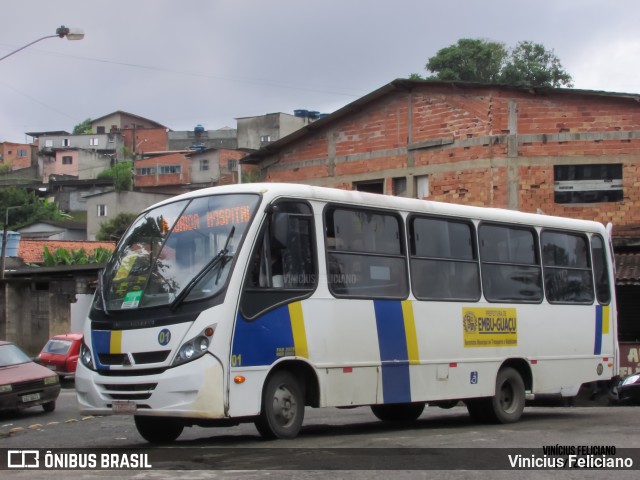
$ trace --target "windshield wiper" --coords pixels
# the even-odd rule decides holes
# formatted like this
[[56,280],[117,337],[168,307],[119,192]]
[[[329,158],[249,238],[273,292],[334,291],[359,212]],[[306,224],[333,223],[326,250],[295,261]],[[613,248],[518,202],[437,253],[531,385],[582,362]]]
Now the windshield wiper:
[[180,292],[173,301],[169,307],[171,311],[175,311],[175,310],[189,294],[194,287],[218,264],[228,256],[228,247],[231,239],[232,239],[235,232],[235,226],[233,226],[230,231],[224,246],[188,283]]
[[101,300],[103,311],[107,316],[109,315],[109,311],[108,311],[104,295],[104,269],[102,269],[99,274],[98,285],[99,296]]

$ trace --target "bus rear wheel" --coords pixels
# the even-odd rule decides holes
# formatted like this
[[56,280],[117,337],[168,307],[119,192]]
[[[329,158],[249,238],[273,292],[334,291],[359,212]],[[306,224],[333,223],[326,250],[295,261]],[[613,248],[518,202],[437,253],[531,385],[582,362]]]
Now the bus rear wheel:
[[290,372],[280,371],[270,376],[264,389],[261,413],[255,422],[256,428],[264,439],[282,439],[293,438],[297,436],[301,428],[304,416],[304,398],[303,391],[295,377]]
[[421,415],[425,407],[425,403],[408,403],[406,404],[392,404],[372,405],[371,409],[374,415],[379,419],[385,421],[414,421]]
[[515,369],[507,367],[500,370],[497,374],[495,395],[490,398],[490,408],[491,419],[498,423],[513,423],[519,420],[523,412],[526,400],[524,383],[521,376]]
[[163,417],[134,416],[135,425],[140,435],[146,440],[151,443],[168,443],[172,442],[178,438],[184,429],[184,425],[178,421],[174,419]]

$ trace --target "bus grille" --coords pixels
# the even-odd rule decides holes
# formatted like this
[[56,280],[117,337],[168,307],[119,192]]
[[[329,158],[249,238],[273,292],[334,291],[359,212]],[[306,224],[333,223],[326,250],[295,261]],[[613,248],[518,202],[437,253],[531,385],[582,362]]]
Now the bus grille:
[[143,384],[99,384],[103,394],[113,400],[146,400],[150,397],[157,385],[157,383],[147,383]]
[[[133,361],[137,364],[147,364],[164,362],[170,354],[170,350],[162,350],[160,351],[132,353]],[[119,354],[99,354],[98,356],[99,360],[102,365],[125,365],[129,364],[129,359],[127,354],[121,353]]]

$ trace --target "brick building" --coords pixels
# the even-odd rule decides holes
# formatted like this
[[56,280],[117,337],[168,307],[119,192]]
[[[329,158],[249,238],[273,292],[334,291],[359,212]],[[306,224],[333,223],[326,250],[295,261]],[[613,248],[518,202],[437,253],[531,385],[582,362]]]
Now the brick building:
[[242,162],[259,165],[264,180],[304,183],[483,206],[490,206],[595,220],[620,226],[640,224],[640,173],[640,95],[623,94],[567,89],[537,89],[450,82],[402,80],[392,82],[333,113],[246,157]]
[[31,167],[32,149],[31,145],[11,142],[0,142],[0,165],[7,165],[11,170]]
[[640,341],[640,324],[637,320],[640,294],[640,277],[628,278],[640,265],[640,255],[635,255],[640,241],[640,95],[569,89],[528,88],[455,82],[442,82],[398,79],[333,113],[245,157],[241,162],[259,166],[263,180],[275,182],[295,182],[490,207],[498,207],[613,223],[619,265],[625,265],[618,273],[620,339]]

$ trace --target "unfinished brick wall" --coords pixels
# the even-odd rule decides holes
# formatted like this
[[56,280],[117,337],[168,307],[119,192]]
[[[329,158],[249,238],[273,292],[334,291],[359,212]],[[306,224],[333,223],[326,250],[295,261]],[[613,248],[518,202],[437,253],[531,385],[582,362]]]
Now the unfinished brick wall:
[[[535,92],[526,89],[452,84],[437,82],[405,82],[397,88],[386,87],[364,98],[353,108],[346,107],[329,121],[284,145],[275,153],[259,158],[264,180],[315,184],[351,189],[355,182],[381,180],[385,193],[392,193],[392,179],[405,176],[410,187],[414,176],[429,175],[429,199],[465,204],[509,208],[623,224],[640,224],[640,171],[640,107],[633,96],[568,90],[546,90]],[[554,204],[554,165],[614,163],[623,165],[624,200],[620,202],[579,204]],[[411,186],[406,195],[415,196],[415,190]]]

